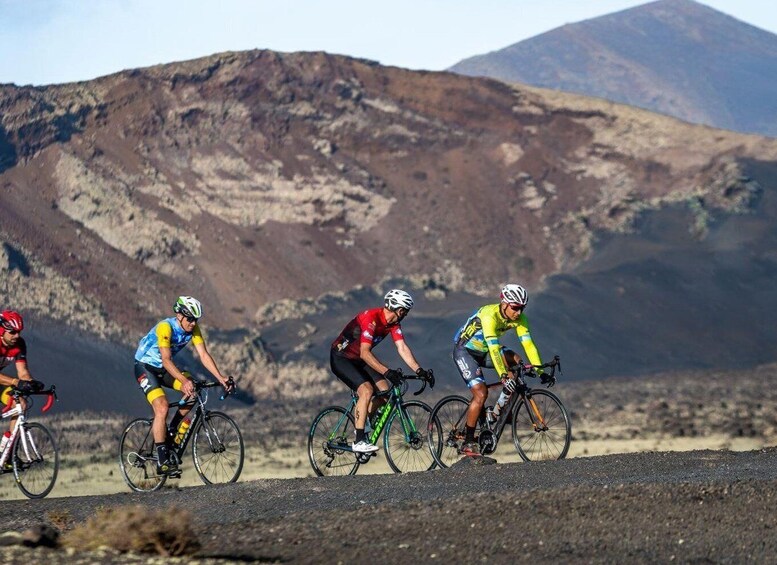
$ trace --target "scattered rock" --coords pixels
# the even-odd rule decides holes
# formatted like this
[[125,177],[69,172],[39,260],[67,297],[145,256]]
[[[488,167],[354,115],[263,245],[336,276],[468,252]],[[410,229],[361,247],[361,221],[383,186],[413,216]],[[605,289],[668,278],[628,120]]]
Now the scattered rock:
[[53,548],[58,547],[60,534],[56,528],[46,524],[39,524],[27,530],[22,534],[23,540],[23,545],[30,547],[49,547]]

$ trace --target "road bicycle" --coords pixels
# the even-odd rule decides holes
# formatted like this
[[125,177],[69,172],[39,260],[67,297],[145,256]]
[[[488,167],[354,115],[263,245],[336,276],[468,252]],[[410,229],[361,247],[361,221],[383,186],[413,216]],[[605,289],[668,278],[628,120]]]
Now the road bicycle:
[[2,419],[17,417],[9,439],[0,457],[0,474],[13,472],[18,487],[26,497],[35,499],[47,496],[53,488],[58,474],[59,464],[59,452],[52,433],[43,424],[27,421],[28,413],[33,405],[32,396],[43,395],[48,397],[42,409],[44,413],[49,410],[57,398],[55,385],[48,389],[37,391],[22,391],[12,387],[10,394],[13,399],[2,412]]
[[[510,422],[513,442],[518,453],[524,461],[531,461],[551,459],[563,459],[568,451],[571,438],[571,421],[567,411],[559,398],[548,390],[529,388],[523,377],[539,378],[549,387],[554,385],[556,380],[555,374],[557,369],[561,373],[560,357],[556,356],[551,362],[541,365],[519,365],[510,369],[516,386],[515,390],[506,402],[495,421],[490,422],[485,408],[479,417],[476,428],[476,435],[482,456],[495,452],[504,429]],[[466,434],[466,420],[470,400],[458,395],[443,397],[435,406],[430,417],[427,436],[431,455],[439,466],[445,469],[461,457],[461,450]],[[502,381],[486,384],[490,388],[503,386]],[[538,374],[536,369],[550,369],[548,373]]]
[[[408,390],[408,380],[420,380],[424,383],[414,395],[419,395],[426,389],[427,381],[419,377],[401,374],[388,391],[377,393],[374,397],[388,396],[387,402],[373,418],[367,440],[376,445],[384,429],[383,447],[387,461],[392,470],[397,473],[433,469],[436,464],[427,446],[426,435],[427,424],[432,411],[430,405],[417,400],[404,400],[403,395]],[[354,412],[358,396],[352,391],[349,407],[333,406],[323,409],[314,419],[308,435],[308,452],[311,465],[317,476],[339,476],[356,474],[360,466],[369,462],[377,453],[366,454],[354,452],[351,446],[355,436],[355,423]],[[433,382],[433,374],[430,370],[431,377],[429,382]]]
[[[181,400],[168,403],[169,408],[188,404],[196,406],[186,415],[191,424],[185,432],[169,445],[170,458],[179,466],[182,462],[183,456],[191,438],[193,442],[192,457],[196,471],[205,484],[216,484],[234,482],[239,478],[244,462],[244,444],[241,432],[234,420],[224,413],[206,409],[209,388],[221,386],[218,382],[194,381],[195,397],[187,402]],[[156,473],[157,456],[152,431],[152,419],[139,418],[130,422],[123,431],[119,447],[119,461],[122,474],[127,485],[134,491],[143,492],[155,491],[162,487],[168,478],[181,477]],[[175,437],[177,430],[172,430],[168,437]],[[224,399],[231,393],[226,393],[220,397]],[[229,381],[234,389],[234,382],[231,377]]]

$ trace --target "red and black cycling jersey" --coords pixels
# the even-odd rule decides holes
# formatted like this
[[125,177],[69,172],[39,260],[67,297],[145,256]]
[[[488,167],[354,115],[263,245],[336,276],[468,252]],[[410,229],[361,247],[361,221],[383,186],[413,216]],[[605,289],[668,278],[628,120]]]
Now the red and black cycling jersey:
[[23,338],[19,337],[16,343],[10,346],[6,346],[0,339],[0,369],[1,369],[15,362],[20,362],[26,364],[26,354],[27,356],[26,344]]
[[390,333],[395,342],[403,340],[401,326],[398,322],[389,325],[386,320],[383,307],[363,311],[350,321],[332,344],[332,350],[339,355],[351,359],[360,359],[360,343],[368,343],[372,349]]

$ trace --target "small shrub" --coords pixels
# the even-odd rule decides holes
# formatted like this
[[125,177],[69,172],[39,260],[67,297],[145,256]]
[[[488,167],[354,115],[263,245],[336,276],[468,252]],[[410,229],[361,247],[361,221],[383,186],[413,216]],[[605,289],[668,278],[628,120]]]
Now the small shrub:
[[73,520],[70,512],[66,509],[56,509],[47,512],[45,516],[48,522],[49,523],[60,531],[64,531],[69,528]]
[[80,550],[93,550],[105,545],[121,552],[155,553],[164,556],[172,556],[192,554],[198,550],[200,546],[192,529],[192,520],[188,512],[174,508],[163,510],[153,510],[140,506],[126,506],[122,507],[100,509],[83,524],[75,527],[63,537],[63,545]]

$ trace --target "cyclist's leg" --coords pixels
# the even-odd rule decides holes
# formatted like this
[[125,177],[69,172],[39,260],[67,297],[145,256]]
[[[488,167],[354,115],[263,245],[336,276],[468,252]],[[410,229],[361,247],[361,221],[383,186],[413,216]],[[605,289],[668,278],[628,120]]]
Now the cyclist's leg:
[[456,366],[469,389],[472,395],[467,414],[466,431],[465,444],[473,444],[476,442],[474,435],[478,420],[488,396],[488,390],[482,372],[481,364],[483,363],[483,359],[475,358],[471,352],[464,347],[458,345],[454,348],[453,355]]
[[[380,374],[365,363],[363,366],[364,371],[368,374],[374,386],[378,391],[383,392],[388,391],[391,387],[390,383]],[[379,397],[373,397],[370,402],[367,413],[367,417],[370,417],[385,404],[388,400],[388,396],[381,396]]]
[[[165,375],[171,378],[165,370],[144,364],[135,362],[135,377],[148,402],[151,406],[154,416],[152,426],[152,433],[157,454],[157,472],[165,472],[169,471],[169,450],[166,442],[167,430],[166,421],[169,408],[165,393],[163,389]],[[173,384],[169,383],[169,387]]]
[[374,386],[370,377],[363,368],[364,363],[360,360],[353,360],[337,354],[331,350],[330,355],[330,366],[333,373],[353,391],[358,395],[355,412],[355,430],[356,436],[354,447],[366,448],[368,444],[364,430],[367,417],[367,412],[371,398],[374,392]]
[[[189,413],[194,405],[187,402],[187,403],[178,407],[171,420],[169,428],[171,434],[175,434],[181,422]],[[170,375],[166,373],[162,383],[163,385],[180,392],[182,389],[182,383]],[[193,379],[189,371],[182,371],[182,374],[190,380]]]

